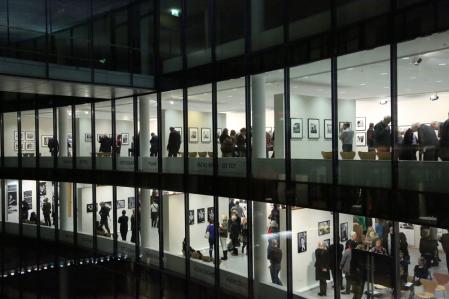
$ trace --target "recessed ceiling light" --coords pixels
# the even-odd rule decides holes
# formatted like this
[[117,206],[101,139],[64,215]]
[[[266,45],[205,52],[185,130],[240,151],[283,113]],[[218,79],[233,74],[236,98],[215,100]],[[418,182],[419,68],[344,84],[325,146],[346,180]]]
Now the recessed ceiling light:
[[355,68],[351,67],[346,69],[348,71],[354,70],[353,69]]
[[308,76],[304,76],[303,79],[308,79],[310,77]]
[[400,59],[404,60],[409,60],[411,58],[409,57],[404,57]]
[[446,66],[448,64],[444,63],[441,63],[437,65],[441,66]]
[[381,73],[379,74],[383,76],[388,75],[388,73],[386,72]]
[[170,101],[170,104],[173,105],[174,103],[174,101]]
[[385,89],[389,89],[391,87],[387,86],[382,87]]
[[88,111],[84,111],[84,112],[86,115],[90,113]]
[[380,105],[384,105],[388,103],[388,100],[386,99],[381,99],[379,102]]
[[229,98],[230,98],[234,97],[231,95],[226,96]]
[[360,86],[366,86],[368,84],[366,83],[361,83]]
[[435,81],[435,83],[442,83],[444,81],[440,80],[436,80],[438,81]]
[[172,16],[179,17],[180,15],[180,10],[175,8],[171,8],[173,9],[170,9],[170,13]]
[[300,88],[298,86],[294,86],[291,88],[295,89]]

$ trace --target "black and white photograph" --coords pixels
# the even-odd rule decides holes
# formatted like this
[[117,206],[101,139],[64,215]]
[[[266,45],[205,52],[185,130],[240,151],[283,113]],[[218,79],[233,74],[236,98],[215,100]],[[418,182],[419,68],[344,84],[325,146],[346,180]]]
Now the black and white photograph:
[[134,209],[135,207],[135,198],[133,197],[128,197],[128,209]]
[[404,229],[408,229],[412,230],[414,229],[414,225],[411,223],[400,223],[400,228]]
[[[26,142],[24,141],[21,142],[21,147],[22,151],[26,151]],[[15,142],[14,145],[14,150],[17,151],[18,151],[18,142]]]
[[47,193],[46,182],[39,182],[39,195],[42,196],[46,195]]
[[291,138],[294,139],[302,139],[303,137],[303,122],[302,118],[291,118]]
[[214,208],[212,207],[208,207],[207,210],[207,215],[208,215],[207,217],[208,221],[211,220],[213,221],[214,219]]
[[211,141],[211,129],[209,128],[201,128],[201,142],[204,143],[210,143]]
[[25,146],[26,151],[34,151],[35,149],[35,143],[33,142],[26,142],[26,148]]
[[327,139],[332,139],[332,120],[330,119],[324,119],[324,138]]
[[92,142],[92,137],[91,133],[85,133],[85,142],[88,143]]
[[121,133],[122,139],[122,145],[129,145],[129,133]]
[[318,222],[318,235],[320,236],[328,234],[330,234],[330,220],[328,220],[326,221]]
[[305,230],[304,232],[300,232],[297,234],[298,244],[298,253],[302,253],[307,251],[307,233]]
[[366,132],[356,132],[356,146],[361,147],[366,146]]
[[34,141],[35,139],[35,132],[31,131],[27,131],[26,133],[25,131],[25,140],[28,141]]
[[205,209],[203,208],[199,208],[201,209],[197,209],[197,223],[204,223],[205,221]]
[[107,207],[107,208],[112,209],[112,201],[107,201],[109,202],[100,202],[100,207],[102,203],[103,204]]
[[345,222],[340,224],[340,236],[341,242],[346,242],[348,239],[348,222]]
[[54,137],[51,135],[42,135],[41,138],[41,147],[48,147],[49,140]]
[[17,185],[8,185],[7,188],[7,200],[8,210],[8,214],[13,214],[11,213],[17,212]]
[[[14,140],[17,141],[18,141],[18,131],[15,131],[14,134]],[[25,140],[25,132],[22,131],[21,134],[21,139],[22,141]]]
[[199,142],[198,129],[199,128],[194,127],[190,127],[189,130],[189,143],[197,143]]
[[323,240],[324,243],[327,249],[328,248],[330,247],[330,239],[327,239]]
[[343,128],[344,124],[349,123],[349,128],[352,129],[352,122],[339,122],[339,130],[340,134],[343,130]]
[[117,209],[125,209],[125,200],[117,200]]
[[194,210],[189,210],[189,225],[191,225],[195,224],[194,214]]
[[222,133],[222,128],[217,128],[217,143],[221,142],[219,140],[221,139],[219,139]]
[[31,209],[32,205],[32,191],[30,190],[28,190],[23,192],[23,201],[27,203],[29,208]]
[[356,117],[356,131],[365,131],[366,129],[366,117]]
[[87,213],[93,213],[94,211],[94,206],[91,202],[91,204],[87,204]]
[[320,128],[319,119],[308,118],[308,139],[319,139],[320,137]]

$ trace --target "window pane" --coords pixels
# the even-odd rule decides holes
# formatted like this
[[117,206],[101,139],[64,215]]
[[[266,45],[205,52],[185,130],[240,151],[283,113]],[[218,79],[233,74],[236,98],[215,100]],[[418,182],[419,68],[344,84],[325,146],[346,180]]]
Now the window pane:
[[160,41],[159,45],[160,51],[160,56],[162,60],[162,71],[166,73],[179,70],[182,68],[181,61],[181,13],[181,2],[178,0],[170,0],[166,1],[162,1],[160,9],[161,13],[160,18]]
[[181,89],[175,91],[167,92],[162,94],[162,138],[163,158],[164,156],[163,165],[163,172],[172,173],[184,173],[184,166],[182,157],[182,153],[184,148],[183,144],[184,134],[183,119],[183,98]]
[[91,110],[91,104],[82,104],[76,106],[76,114],[75,118],[76,126],[77,142],[76,146],[77,146],[76,152],[77,156],[77,163],[76,167],[79,169],[92,169],[92,161],[91,157],[92,149],[92,142],[96,142],[95,138],[92,138],[91,121],[92,123]]
[[[136,221],[137,214],[135,204],[135,189],[127,187],[117,187],[117,222],[118,244],[118,254],[125,255],[131,258],[135,258],[135,248],[134,244],[137,242],[137,238],[140,238],[140,230],[138,230],[139,224],[138,226]],[[111,221],[112,219],[112,210],[111,212]],[[105,200],[109,198],[105,197]],[[100,200],[100,206],[101,204],[101,198]],[[112,224],[111,229],[112,231]]]
[[192,67],[204,64],[210,62],[211,58],[210,56],[209,25],[208,27],[210,15],[208,10],[209,2],[205,0],[192,0],[188,2],[186,21],[186,26],[185,30],[186,34],[186,50],[188,67]]
[[112,169],[112,129],[111,108],[111,104],[110,100],[105,102],[101,102],[95,103],[95,129],[96,137],[95,141],[97,145],[96,148],[96,168],[99,169],[108,170]]
[[140,189],[141,209],[140,228],[141,226],[141,254],[142,252],[144,263],[159,266],[159,234],[162,223],[160,221],[161,197],[156,189],[147,189],[143,188]]
[[73,144],[72,139],[72,127],[71,114],[72,116],[71,106],[67,106],[63,107],[58,107],[57,109],[58,125],[57,123],[58,133],[58,141],[59,151],[58,168],[72,168],[72,149]]
[[[18,153],[19,145],[23,150],[25,147],[25,132],[18,134],[17,116],[17,112],[9,112],[3,114],[4,122],[4,138],[5,142],[4,146],[5,156],[5,167],[17,167],[18,163],[17,159],[18,157]],[[9,141],[15,141],[13,142],[7,142]]]
[[[156,173],[158,170],[158,145],[159,139],[158,132],[157,109],[157,101],[155,95],[144,96],[138,98],[138,116],[139,120],[138,124],[139,130],[140,147],[139,154],[139,171]],[[162,147],[164,147],[163,143]]]
[[39,144],[40,148],[39,149],[40,158],[39,165],[42,168],[52,168],[54,163],[51,150],[53,142],[52,140],[54,136],[53,135],[53,109],[39,109],[39,139],[40,137]]
[[136,141],[134,137],[133,98],[127,98],[115,101],[116,120],[115,153],[117,161],[117,169],[124,171],[134,171],[134,162],[133,153],[134,141]]
[[35,124],[35,119],[34,110],[27,111],[21,111],[21,123],[22,129],[25,133],[25,147],[22,151],[22,167],[26,167],[33,168],[35,167],[36,155],[36,147]]

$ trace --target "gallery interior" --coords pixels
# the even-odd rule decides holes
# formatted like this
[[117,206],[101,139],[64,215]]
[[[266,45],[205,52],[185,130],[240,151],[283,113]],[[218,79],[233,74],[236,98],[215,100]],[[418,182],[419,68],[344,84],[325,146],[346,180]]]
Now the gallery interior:
[[[447,298],[449,294],[449,212],[447,179],[449,170],[449,25],[443,12],[449,10],[449,1],[324,1],[305,9],[293,0],[274,1],[118,0],[47,1],[46,6],[25,0],[0,0],[0,58],[0,203],[1,237],[21,239],[20,245],[34,242],[73,249],[78,257],[61,262],[60,268],[122,260],[131,266],[118,278],[129,282],[142,270],[160,274],[160,298],[169,298],[170,287],[163,287],[172,276],[186,283],[178,286],[189,296],[189,283],[212,289],[216,298]],[[40,258],[14,267],[1,247],[1,293],[7,299],[11,281],[32,272],[55,268]],[[158,298],[141,280],[133,298]]]

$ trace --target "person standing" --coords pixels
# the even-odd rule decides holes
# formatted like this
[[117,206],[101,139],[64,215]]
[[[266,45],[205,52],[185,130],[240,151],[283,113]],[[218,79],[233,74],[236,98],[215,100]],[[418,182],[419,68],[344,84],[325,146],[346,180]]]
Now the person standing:
[[174,127],[170,127],[170,131],[167,148],[168,152],[168,157],[177,157],[177,155],[178,155],[181,143],[181,137],[179,132],[174,129]]
[[59,149],[59,144],[57,139],[55,138],[50,138],[47,145],[49,149],[49,151],[52,157],[54,157],[58,155]]
[[157,201],[158,200],[157,197],[152,199],[151,208],[151,226],[154,227],[158,227],[159,209],[159,205]]
[[402,144],[402,148],[400,154],[400,159],[403,160],[416,160],[417,142],[416,138],[411,128],[410,128],[405,131],[403,140]]
[[206,235],[208,239],[209,245],[209,255],[211,259],[212,257],[212,253],[214,249],[215,241],[215,236],[214,221],[213,219],[209,219],[208,221],[209,223],[206,229]]
[[370,123],[367,132],[367,142],[368,150],[369,152],[374,151],[375,151],[374,136],[374,123]]
[[[340,242],[340,238],[338,238],[338,242],[336,244],[334,243],[329,246],[329,259],[331,267],[331,274],[334,281],[334,285],[335,285],[335,281],[338,281],[341,288],[343,288],[342,283],[342,274],[340,271],[336,271],[335,265],[339,265],[342,258],[344,247]],[[337,259],[336,261],[336,257],[337,255]]]
[[391,131],[389,125],[391,121],[391,117],[389,116],[385,116],[383,120],[378,123],[374,126],[374,145],[378,152],[388,152],[390,151],[391,143]]
[[281,267],[282,255],[282,251],[279,247],[276,238],[275,240],[274,238],[269,241],[269,245],[267,254],[267,258],[270,262],[270,266],[269,266],[272,283],[282,286],[282,282],[279,278],[279,274]]
[[439,141],[434,127],[436,122],[432,122],[433,126],[429,126],[425,124],[416,123],[412,125],[412,129],[414,132],[418,132],[418,143],[423,153],[423,161],[438,161],[438,149]]
[[236,210],[238,215],[240,218],[244,217],[244,214],[242,206],[240,206],[240,204],[239,200],[236,200],[235,202],[235,206],[232,208]]
[[[346,242],[346,247],[341,259],[340,266],[342,273],[344,273],[346,281],[346,289],[341,293],[344,294],[350,294],[351,286],[351,280],[350,271],[352,252],[352,243],[350,242]],[[343,287],[342,285],[342,289],[343,291]]]
[[239,245],[239,235],[241,230],[240,225],[240,223],[236,220],[240,219],[236,213],[233,213],[231,217],[231,221],[229,227],[229,231],[231,243],[231,246],[232,250],[231,255],[236,256],[238,255],[238,251],[237,248]]
[[353,144],[354,132],[351,128],[350,125],[351,124],[347,122],[343,124],[343,128],[339,138],[342,142],[342,151],[345,152],[352,152]]
[[126,216],[126,210],[123,210],[122,212],[122,216],[119,217],[118,222],[120,225],[120,227],[119,228],[122,240],[125,241],[127,240],[128,226],[128,216]]
[[231,138],[228,133],[228,129],[226,128],[224,128],[220,137],[219,138],[220,144],[220,148],[222,153],[222,157],[232,157],[234,146]]
[[115,148],[116,156],[119,157],[120,157],[122,142],[122,136],[120,133],[118,136],[117,134],[116,142],[116,146],[115,144],[116,150]]
[[236,144],[237,142],[237,148],[239,155],[239,157],[245,157],[246,155],[246,130],[245,128],[241,128],[240,130],[240,134],[237,135],[237,139]]
[[449,118],[441,125],[440,130],[440,134],[439,155],[443,162],[444,161],[449,161]]
[[315,279],[319,281],[320,289],[319,296],[326,296],[327,290],[327,285],[326,281],[330,279],[329,268],[329,253],[323,241],[318,242],[318,247],[315,251],[315,259],[316,257],[315,266]]
[[108,221],[110,209],[111,208],[107,207],[105,203],[101,203],[100,205],[101,207],[99,212],[100,218],[100,227],[103,228],[103,226],[106,230],[108,234],[110,234],[110,230],[108,225]]
[[222,256],[221,260],[227,260],[227,252],[228,248],[227,247],[228,227],[228,218],[226,215],[222,215],[221,217],[222,221],[220,224],[219,228],[219,232],[220,242],[222,248],[223,254],[223,258]]
[[245,247],[247,247],[248,241],[248,229],[247,218],[242,218],[241,228],[242,244],[242,254],[244,254]]
[[158,153],[158,149],[159,137],[155,133],[151,133],[150,146],[150,156],[153,157],[157,157]]
[[52,206],[51,205],[48,201],[48,198],[45,198],[44,201],[42,208],[44,219],[44,221],[46,226],[51,226],[51,220],[50,218]]
[[388,255],[387,250],[382,246],[382,242],[381,239],[377,239],[375,242],[375,246],[371,248],[372,249],[368,252],[384,255]]
[[446,229],[446,233],[444,233],[441,237],[440,241],[441,243],[446,256],[446,260],[448,272],[449,272],[449,231],[447,230]]

